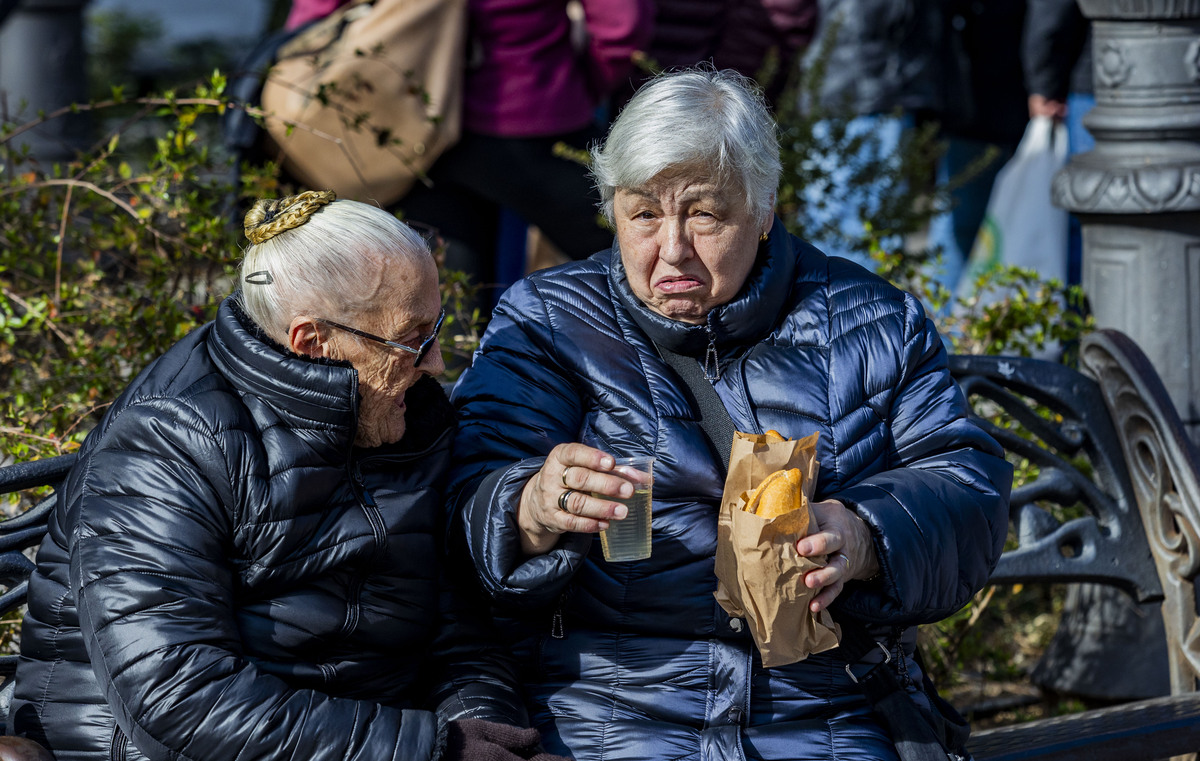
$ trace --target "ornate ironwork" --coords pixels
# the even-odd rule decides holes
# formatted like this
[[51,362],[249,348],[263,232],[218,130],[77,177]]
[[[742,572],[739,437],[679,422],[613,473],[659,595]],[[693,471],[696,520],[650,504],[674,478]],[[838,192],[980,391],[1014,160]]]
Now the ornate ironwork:
[[1168,639],[1172,693],[1196,691],[1200,674],[1200,620],[1197,615],[1195,580],[1200,570],[1200,482],[1197,477],[1200,459],[1160,380],[1143,352],[1127,337],[1115,331],[1099,331],[1083,339],[1080,361],[1083,371],[1096,378],[1118,434],[1149,545],[1155,559],[1165,596],[1162,608]]
[[[992,576],[993,583],[1040,582],[1044,583],[1095,582],[1119,586],[1139,601],[1160,600],[1164,594],[1150,553],[1131,552],[1131,548],[1147,546],[1121,450],[1097,383],[1060,364],[1038,359],[956,355],[951,358],[951,370],[976,410],[978,419],[1010,454],[1026,459],[1039,469],[1036,479],[1013,490],[1009,517],[1016,531],[1019,546],[1006,552]],[[1049,508],[1072,508],[1083,505],[1087,514],[1062,522]],[[1000,412],[1011,423],[1002,427],[987,419]]]
[[[24,552],[39,545],[46,532],[49,513],[53,509],[54,496],[42,500],[19,515],[0,522],[0,584],[5,589],[0,596],[0,615],[7,614],[18,609],[26,600],[29,575],[35,567]],[[76,459],[76,455],[70,454],[41,460],[16,464],[0,469],[0,494],[14,493],[41,486],[56,486],[66,476]],[[2,655],[0,659],[0,677],[6,678],[15,673],[18,655]],[[0,702],[5,702],[8,690],[0,695]],[[5,686],[10,688],[12,683],[6,681]]]
[[1186,360],[1200,351],[1195,326],[1200,318],[1200,291],[1197,287],[1197,259],[1200,254],[1200,104],[1200,0],[1078,0],[1084,16],[1091,20],[1095,106],[1082,120],[1095,139],[1095,149],[1072,156],[1066,168],[1055,177],[1052,187],[1053,203],[1078,215],[1083,237],[1083,283],[1097,326],[1118,329],[1133,339],[1152,362],[1191,436],[1200,441],[1200,364]]

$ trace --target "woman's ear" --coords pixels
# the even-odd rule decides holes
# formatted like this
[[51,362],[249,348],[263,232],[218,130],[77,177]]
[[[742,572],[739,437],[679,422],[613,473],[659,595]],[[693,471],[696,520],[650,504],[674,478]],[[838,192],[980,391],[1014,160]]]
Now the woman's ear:
[[310,317],[297,316],[293,319],[289,327],[288,337],[290,350],[302,356],[317,357],[323,357],[328,355],[328,349],[327,342],[322,339],[318,323]]
[[773,227],[775,214],[774,210],[775,208],[776,194],[772,193],[770,197],[764,217],[761,232],[764,235],[768,235]]

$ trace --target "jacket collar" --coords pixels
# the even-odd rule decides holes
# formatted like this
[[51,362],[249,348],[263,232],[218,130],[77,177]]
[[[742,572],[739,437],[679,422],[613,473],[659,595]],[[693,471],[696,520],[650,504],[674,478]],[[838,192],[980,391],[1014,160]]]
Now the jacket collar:
[[780,219],[776,217],[767,241],[759,244],[756,261],[742,287],[732,300],[711,310],[708,315],[706,325],[692,325],[665,317],[647,308],[632,292],[621,259],[618,244],[613,245],[609,270],[609,283],[616,299],[653,342],[673,352],[702,358],[710,342],[710,327],[718,350],[723,355],[733,349],[758,343],[775,327],[785,306],[795,278],[795,270],[798,256],[791,236],[785,229]]
[[251,396],[271,407],[277,416],[296,428],[324,427],[337,435],[352,441],[357,425],[357,373],[349,363],[304,357],[292,353],[269,338],[242,310],[238,291],[220,305],[208,342],[210,355],[226,379],[244,396]]
[[[208,339],[210,355],[226,379],[244,396],[251,396],[271,407],[273,413],[293,428],[321,428],[327,432],[333,444],[349,452],[356,432],[359,400],[356,371],[348,362],[305,357],[292,353],[269,338],[241,308],[240,293],[235,293],[221,304]],[[438,382],[424,375],[407,393],[406,433],[400,442],[377,448],[382,452],[409,452],[422,451],[437,442],[445,431],[455,425],[453,409]]]

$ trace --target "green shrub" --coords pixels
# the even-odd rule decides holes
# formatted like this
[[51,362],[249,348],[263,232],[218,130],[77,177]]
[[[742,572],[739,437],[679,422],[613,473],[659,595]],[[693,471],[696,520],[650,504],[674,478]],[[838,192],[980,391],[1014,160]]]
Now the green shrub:
[[[28,460],[74,450],[105,408],[137,372],[192,329],[213,317],[218,302],[232,290],[243,244],[240,214],[256,198],[279,196],[297,190],[284,185],[274,164],[244,167],[236,187],[232,186],[232,157],[220,149],[216,119],[223,110],[224,77],[219,72],[188,93],[130,99],[120,97],[63,110],[20,125],[0,124],[0,383],[9,391],[0,404],[0,452],[5,460]],[[68,162],[44,167],[15,146],[24,132],[49,119],[83,110],[113,126],[98,147]],[[443,286],[449,313],[443,337],[447,350],[465,358],[478,340],[478,315],[463,312],[472,290],[459,274],[445,274]],[[129,133],[153,135],[153,140],[125,149]]]

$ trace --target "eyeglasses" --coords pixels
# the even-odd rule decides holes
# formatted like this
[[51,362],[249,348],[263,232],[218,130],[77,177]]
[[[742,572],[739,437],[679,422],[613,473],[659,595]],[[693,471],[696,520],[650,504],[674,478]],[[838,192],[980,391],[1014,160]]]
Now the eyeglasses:
[[421,340],[419,346],[415,348],[401,343],[389,340],[373,334],[322,318],[320,321],[330,326],[369,340],[382,344],[390,348],[397,349],[415,355],[414,366],[420,366],[430,349],[437,343],[437,339],[445,317],[445,312],[443,307],[430,335]]

